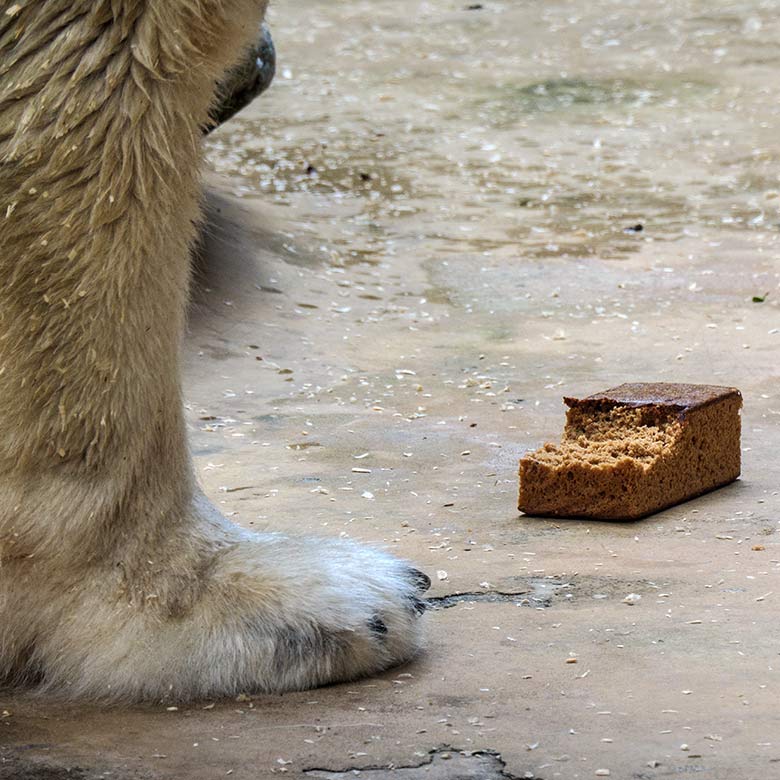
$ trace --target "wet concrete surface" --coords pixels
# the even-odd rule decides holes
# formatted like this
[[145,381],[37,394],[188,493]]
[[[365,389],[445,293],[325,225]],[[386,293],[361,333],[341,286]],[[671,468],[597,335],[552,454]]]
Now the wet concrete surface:
[[[423,567],[434,580],[426,653],[412,664],[369,680],[293,695],[108,711],[4,694],[0,709],[0,778],[35,777],[80,766],[70,777],[165,778],[368,777],[665,778],[690,775],[715,780],[780,778],[780,580],[777,453],[779,415],[780,21],[773,3],[747,0],[726,3],[606,1],[545,3],[279,0],[270,16],[279,53],[278,81],[263,98],[209,139],[208,222],[186,348],[185,384],[196,469],[207,492],[233,520],[249,528],[343,535],[385,547]],[[516,460],[562,430],[564,396],[592,393],[626,381],[679,381],[737,385],[745,396],[743,478],[727,488],[633,524],[540,520],[516,512]]]

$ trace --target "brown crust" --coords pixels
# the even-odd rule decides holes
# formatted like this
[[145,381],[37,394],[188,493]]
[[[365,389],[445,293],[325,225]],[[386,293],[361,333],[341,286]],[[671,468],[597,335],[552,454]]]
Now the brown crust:
[[542,518],[580,520],[585,519],[612,522],[628,522],[637,521],[691,500],[695,499],[726,486],[738,480],[740,475],[736,475],[717,484],[691,494],[680,500],[674,500],[669,503],[650,508],[643,512],[631,515],[607,516],[598,517],[593,514],[578,513],[564,514],[549,512],[525,512],[521,506],[517,508],[526,516]]
[[651,406],[664,407],[670,411],[682,413],[730,398],[742,399],[740,391],[732,387],[675,383],[626,383],[614,388],[581,399],[569,397],[564,397],[564,402],[571,408],[609,408],[619,406]]

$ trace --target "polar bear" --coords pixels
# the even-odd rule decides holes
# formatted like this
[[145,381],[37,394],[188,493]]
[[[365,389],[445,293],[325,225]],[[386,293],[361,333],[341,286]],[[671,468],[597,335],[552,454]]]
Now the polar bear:
[[227,522],[198,490],[187,450],[179,378],[179,353],[188,294],[189,254],[198,222],[201,139],[216,81],[255,33],[266,8],[264,0],[0,0],[0,589],[0,679],[73,699],[125,701],[194,698],[250,691],[291,691],[370,674],[411,658],[420,646],[421,595],[430,581],[409,565],[378,551],[347,542],[249,533]]

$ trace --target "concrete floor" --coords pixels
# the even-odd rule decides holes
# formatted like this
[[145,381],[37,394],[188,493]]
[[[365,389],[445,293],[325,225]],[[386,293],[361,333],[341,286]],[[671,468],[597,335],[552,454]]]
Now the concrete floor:
[[[207,492],[234,521],[252,528],[347,536],[385,547],[419,564],[434,580],[426,651],[416,662],[373,679],[294,695],[106,711],[4,693],[0,701],[0,778],[351,778],[666,778],[689,774],[709,780],[762,780],[780,777],[780,526],[777,466],[780,334],[778,264],[780,24],[768,2],[487,2],[478,10],[455,2],[282,0],[271,18],[280,52],[280,76],[272,91],[209,141],[208,226],[187,342],[185,384],[196,469]],[[743,477],[738,483],[635,524],[553,521],[521,517],[515,509],[517,460],[525,451],[560,435],[564,396],[593,393],[625,381],[680,381],[735,385],[743,391]]]

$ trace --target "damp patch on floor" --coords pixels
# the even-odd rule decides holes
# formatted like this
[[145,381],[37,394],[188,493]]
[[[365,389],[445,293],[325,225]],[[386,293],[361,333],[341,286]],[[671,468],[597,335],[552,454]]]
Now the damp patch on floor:
[[311,769],[304,771],[304,776],[321,780],[346,780],[350,778],[367,778],[371,780],[542,780],[530,771],[520,775],[513,774],[507,771],[505,762],[498,753],[490,750],[472,751],[456,751],[444,748],[432,751],[418,762],[406,766],[388,765],[383,767],[349,768],[341,770]]

